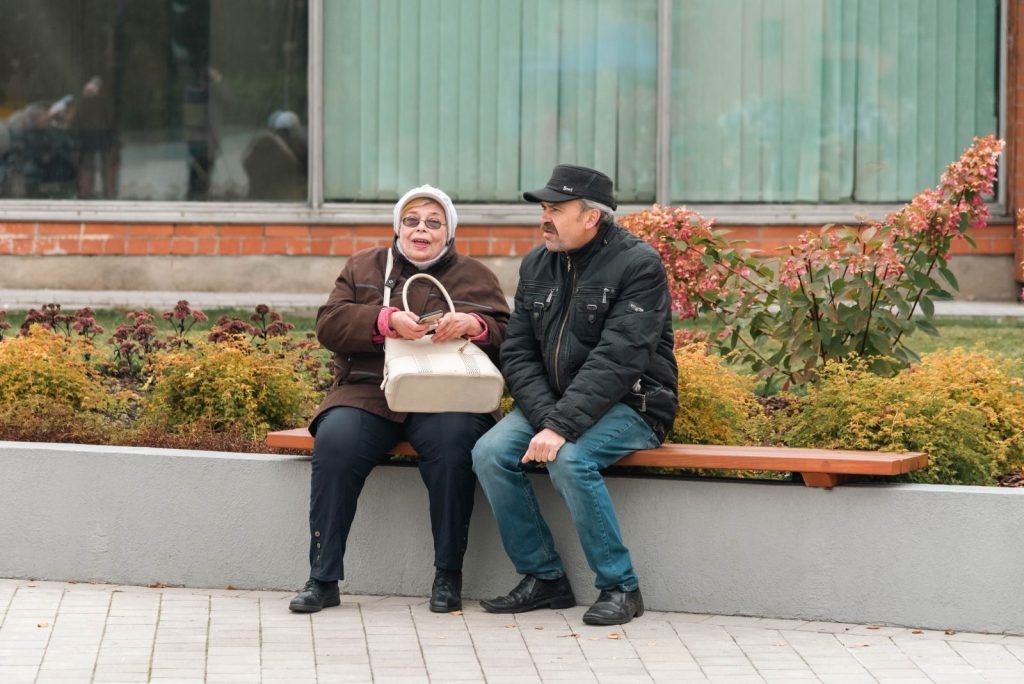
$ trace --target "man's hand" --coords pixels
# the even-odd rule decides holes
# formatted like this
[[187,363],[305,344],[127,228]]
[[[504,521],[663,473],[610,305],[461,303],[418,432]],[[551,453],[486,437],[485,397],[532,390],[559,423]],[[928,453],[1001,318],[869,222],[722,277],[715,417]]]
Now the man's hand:
[[521,459],[521,463],[534,462],[550,462],[555,460],[559,449],[567,441],[564,437],[553,430],[549,428],[545,428],[534,436],[531,440],[525,455]]

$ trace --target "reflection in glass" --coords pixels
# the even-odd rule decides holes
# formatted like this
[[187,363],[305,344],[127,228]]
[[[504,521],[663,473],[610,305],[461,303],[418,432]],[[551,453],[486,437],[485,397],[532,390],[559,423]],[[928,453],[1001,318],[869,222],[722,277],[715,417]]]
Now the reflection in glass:
[[[4,17],[4,37],[0,44],[0,198],[37,199],[106,199],[180,201],[305,201],[306,195],[305,123],[307,108],[307,0],[10,0],[0,0],[0,16]],[[285,141],[287,164],[258,150],[270,134]]]

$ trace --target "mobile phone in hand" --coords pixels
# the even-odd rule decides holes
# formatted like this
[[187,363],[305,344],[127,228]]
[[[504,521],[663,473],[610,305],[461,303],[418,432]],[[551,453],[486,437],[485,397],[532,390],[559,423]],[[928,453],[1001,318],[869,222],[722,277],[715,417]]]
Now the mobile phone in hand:
[[417,322],[423,325],[433,325],[437,323],[439,319],[443,316],[445,312],[440,310],[424,314],[420,316]]

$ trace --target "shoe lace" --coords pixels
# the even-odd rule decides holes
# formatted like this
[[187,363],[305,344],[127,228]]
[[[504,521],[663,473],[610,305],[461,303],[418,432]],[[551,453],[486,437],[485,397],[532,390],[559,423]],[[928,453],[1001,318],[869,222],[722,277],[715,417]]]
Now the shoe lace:
[[437,590],[443,590],[449,592],[455,592],[456,582],[456,576],[450,572],[439,571],[435,576],[433,587]]
[[319,593],[323,591],[324,587],[324,583],[310,577],[307,581],[303,589],[304,592],[312,592]]

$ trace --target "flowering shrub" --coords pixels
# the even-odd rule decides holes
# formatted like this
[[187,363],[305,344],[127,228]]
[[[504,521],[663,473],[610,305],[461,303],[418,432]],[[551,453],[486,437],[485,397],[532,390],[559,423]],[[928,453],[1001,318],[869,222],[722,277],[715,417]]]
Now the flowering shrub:
[[303,424],[315,406],[316,398],[313,388],[306,378],[293,373],[297,361],[289,354],[263,348],[254,348],[242,339],[226,343],[199,342],[191,347],[165,351],[152,359],[147,369],[150,385],[143,398],[142,415],[144,425],[154,425],[171,432],[200,426],[216,433],[237,426],[249,439],[258,440],[269,430]]
[[62,334],[69,339],[73,332],[87,340],[91,340],[104,331],[103,327],[97,324],[93,310],[88,307],[77,310],[73,316],[61,313],[61,304],[51,303],[43,306],[40,310],[30,309],[20,328],[22,334],[27,333],[31,326],[38,325],[46,329]]
[[932,483],[994,485],[998,475],[1024,463],[1024,382],[1019,365],[1001,356],[958,349],[926,354],[920,362],[889,378],[871,373],[863,359],[846,364],[832,361],[825,365],[806,395],[796,400],[789,415],[781,415],[775,427],[787,446],[894,451],[923,451],[929,453],[929,467],[904,476],[911,481]]
[[752,376],[740,374],[722,365],[722,359],[709,353],[705,344],[688,344],[678,348],[675,353],[678,369],[678,388],[679,408],[668,438],[669,442],[700,444],[743,444],[758,443],[766,431],[766,418],[752,391],[754,382]]
[[1024,208],[1018,208],[1016,216],[1015,245],[1014,260],[1014,270],[1016,283],[1018,288],[1017,295],[1018,301],[1024,303]]
[[190,348],[192,344],[188,337],[189,332],[197,322],[203,322],[209,319],[200,309],[192,309],[186,300],[179,300],[173,309],[162,314],[163,320],[170,322],[172,326],[172,333],[166,337],[163,346],[170,348],[179,348],[183,347]]
[[37,323],[26,328],[23,334],[0,343],[0,427],[5,439],[57,441],[61,438],[86,443],[100,443],[109,433],[115,417],[124,407],[123,395],[107,385],[99,372],[87,360],[94,350],[90,341],[82,339],[71,339]]
[[113,347],[113,357],[107,368],[114,374],[126,377],[141,377],[143,359],[157,349],[163,347],[156,337],[157,329],[152,315],[143,310],[126,313],[129,323],[119,325],[107,342]]
[[698,212],[687,207],[664,207],[655,203],[652,208],[623,217],[619,223],[651,245],[661,257],[667,273],[673,310],[683,319],[693,318],[707,308],[708,303],[722,297],[732,272],[730,264],[740,243],[730,243],[724,239],[725,232],[713,230],[714,220],[705,218]]
[[967,232],[987,224],[988,211],[984,196],[992,192],[997,159],[1005,143],[991,136],[977,139],[943,174],[937,187],[923,191],[908,204],[882,221],[869,221],[860,227],[826,226],[816,233],[804,233],[781,259],[759,259],[690,208],[658,207],[626,217],[622,223],[653,245],[665,259],[675,307],[682,318],[703,318],[719,351],[749,366],[763,379],[766,392],[806,384],[827,361],[858,356],[869,359],[873,371],[886,375],[918,358],[905,344],[904,337],[917,329],[936,334],[928,319],[934,312],[934,300],[949,298],[959,285],[947,265],[954,240],[972,241]]
[[[117,326],[104,347],[96,345],[96,336],[103,332],[90,309],[81,309],[72,316],[61,313],[60,304],[50,304],[28,313],[17,337],[0,340],[0,386],[5,387],[0,406],[0,439],[12,439],[153,445],[259,451],[265,429],[302,425],[314,408],[318,393],[331,383],[325,355],[314,339],[293,340],[288,334],[294,327],[264,305],[257,307],[245,336],[211,333],[209,342],[201,342],[193,326],[208,319],[204,313],[180,300],[175,307],[159,316],[170,325],[170,333],[161,336],[155,315],[143,310],[126,313],[127,322]],[[0,311],[0,332],[10,328],[5,312]]]

